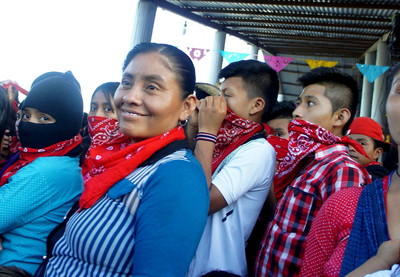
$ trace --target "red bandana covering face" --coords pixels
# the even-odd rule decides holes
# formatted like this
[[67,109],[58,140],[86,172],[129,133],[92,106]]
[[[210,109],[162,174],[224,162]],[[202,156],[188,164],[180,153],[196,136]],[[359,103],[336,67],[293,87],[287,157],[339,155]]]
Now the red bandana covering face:
[[273,135],[274,131],[273,128],[268,125],[264,123],[263,124],[264,129],[267,131],[267,134],[273,134],[267,136],[267,141],[272,145],[276,152],[276,159],[278,164],[281,162],[286,155],[288,151],[288,143],[289,141],[280,137]]
[[85,156],[85,160],[82,166],[82,172],[85,182],[97,173],[94,170],[94,164],[96,160],[100,160],[106,158],[131,144],[131,139],[120,132],[119,129],[118,120],[104,117],[94,116],[88,116],[88,130],[91,141],[90,146]]
[[261,124],[248,120],[242,118],[238,116],[228,109],[227,114],[217,135],[217,141],[215,145],[213,154],[212,163],[212,172],[214,172],[218,166],[223,160],[226,157],[233,151],[248,140],[255,134],[259,133],[263,130],[263,126]]
[[361,145],[348,137],[339,137],[319,126],[304,120],[294,119],[289,125],[289,132],[290,134],[288,148],[288,154],[279,165],[275,180],[276,180],[274,187],[282,191],[286,188],[295,177],[300,169],[302,160],[317,150],[325,146],[336,144],[340,144],[351,145],[358,152],[364,155],[367,155]]
[[288,146],[289,140],[277,136],[271,135],[270,134],[267,138],[267,141],[272,145],[276,152],[276,159],[278,164],[283,161],[286,156],[288,152]]
[[[267,137],[267,141],[273,146],[276,152],[276,156],[277,168],[282,161],[283,161],[286,156],[288,152],[288,148],[289,140],[279,137],[271,135]],[[277,177],[277,175],[275,175],[273,184],[275,197],[277,200],[281,198],[283,194],[285,186],[284,188],[278,186],[279,184]]]
[[93,175],[92,178],[85,182],[85,187],[79,202],[81,208],[89,208],[107,192],[114,184],[127,176],[136,168],[150,157],[156,152],[174,141],[185,139],[184,131],[182,127],[176,127],[176,128],[159,136],[140,141],[129,146],[113,154],[98,160],[94,160],[94,167],[91,171]]
[[19,150],[20,156],[19,160],[12,165],[6,170],[1,178],[0,186],[3,186],[8,180],[11,176],[15,174],[18,170],[32,162],[36,159],[40,157],[59,156],[64,156],[73,149],[81,144],[82,140],[81,135],[77,134],[74,138],[60,142],[42,149],[36,149],[24,147],[20,147]]

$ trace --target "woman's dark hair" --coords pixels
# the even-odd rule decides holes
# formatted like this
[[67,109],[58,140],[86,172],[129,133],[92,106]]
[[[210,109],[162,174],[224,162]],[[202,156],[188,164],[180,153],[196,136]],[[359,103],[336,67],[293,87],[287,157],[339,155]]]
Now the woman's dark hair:
[[8,93],[4,88],[0,86],[0,141],[3,137],[6,129],[7,130],[8,129],[12,135],[15,133],[15,129],[16,113],[11,104],[8,97]]
[[103,93],[109,106],[112,107],[112,105],[111,103],[114,96],[115,92],[118,87],[120,83],[118,82],[108,82],[103,84],[102,84],[96,88],[92,95],[92,99],[97,92],[101,90]]
[[175,73],[177,79],[181,87],[182,99],[185,99],[188,95],[193,94],[195,86],[195,69],[192,61],[189,56],[179,49],[173,46],[167,44],[147,43],[140,43],[135,46],[127,55],[123,65],[123,70],[125,70],[128,65],[136,55],[141,54],[154,52],[158,53],[164,57],[163,61],[165,66]]
[[389,71],[388,71],[386,75],[388,76],[389,86],[389,90],[390,90],[393,80],[395,76],[398,72],[400,69],[400,62],[398,63],[397,63],[391,67]]

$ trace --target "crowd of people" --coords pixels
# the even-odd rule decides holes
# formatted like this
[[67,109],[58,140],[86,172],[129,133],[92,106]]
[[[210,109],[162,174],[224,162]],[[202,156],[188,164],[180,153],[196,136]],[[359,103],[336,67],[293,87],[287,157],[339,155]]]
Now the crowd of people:
[[400,169],[396,160],[391,160],[392,168],[385,168],[381,162],[400,144],[400,64],[394,66],[387,77],[390,85],[386,106],[391,142],[387,141],[381,125],[369,117],[357,117],[359,91],[355,79],[335,68],[318,67],[298,78],[304,89],[294,103],[287,101],[278,102],[279,75],[265,63],[254,60],[245,60],[231,63],[219,72],[219,86],[196,82],[195,68],[190,58],[178,48],[166,44],[140,43],[126,55],[120,81],[101,84],[92,94],[89,113],[85,117],[80,85],[71,72],[47,72],[36,78],[23,102],[18,102],[18,84],[11,81],[0,82],[0,276],[310,276],[389,276],[400,270]]

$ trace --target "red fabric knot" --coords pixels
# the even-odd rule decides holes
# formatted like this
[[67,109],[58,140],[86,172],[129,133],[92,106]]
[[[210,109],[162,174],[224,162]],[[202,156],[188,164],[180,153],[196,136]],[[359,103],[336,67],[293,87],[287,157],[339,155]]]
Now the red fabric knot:
[[84,189],[79,202],[80,208],[89,208],[95,204],[113,185],[127,176],[136,168],[150,157],[156,152],[172,142],[177,140],[181,140],[185,139],[185,134],[182,127],[177,127],[172,130],[163,134],[132,144],[106,157],[104,157],[95,163],[92,169],[93,177],[85,181]]

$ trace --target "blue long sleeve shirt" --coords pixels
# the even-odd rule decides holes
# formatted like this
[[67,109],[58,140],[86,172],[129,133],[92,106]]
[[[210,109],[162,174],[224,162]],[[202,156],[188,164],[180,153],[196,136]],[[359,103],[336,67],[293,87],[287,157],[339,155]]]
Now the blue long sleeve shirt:
[[3,249],[0,253],[0,264],[8,266],[16,266],[23,269],[32,274],[35,272],[46,252],[46,239],[50,232],[60,223],[67,212],[78,198],[83,188],[83,181],[78,158],[64,157],[44,157],[38,158],[31,163],[22,168],[15,174],[9,178],[8,182],[0,188],[0,231]]

